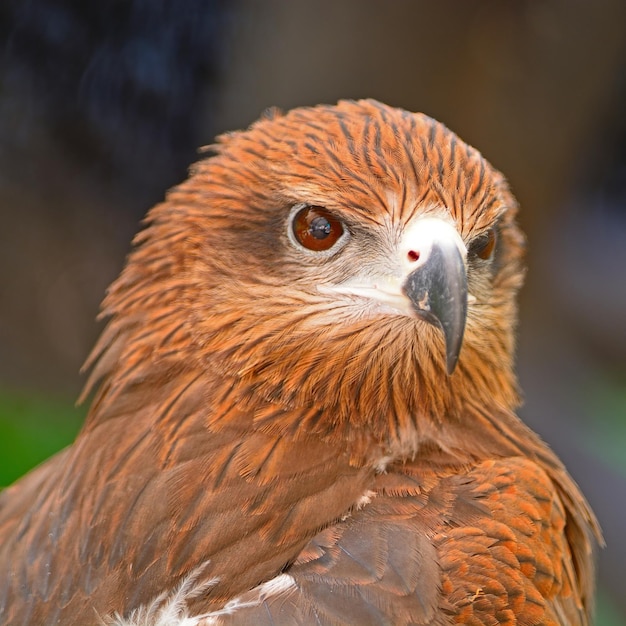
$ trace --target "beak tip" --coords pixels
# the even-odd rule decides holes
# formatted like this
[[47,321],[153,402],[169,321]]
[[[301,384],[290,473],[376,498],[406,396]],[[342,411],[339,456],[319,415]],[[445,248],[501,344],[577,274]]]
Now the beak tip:
[[448,353],[446,360],[446,371],[449,378],[453,374],[456,368],[458,361],[458,353]]
[[441,326],[445,338],[446,356],[446,369],[448,376],[452,376],[458,364],[463,343],[466,315],[466,307],[462,307],[462,314],[456,325],[444,327],[443,325]]

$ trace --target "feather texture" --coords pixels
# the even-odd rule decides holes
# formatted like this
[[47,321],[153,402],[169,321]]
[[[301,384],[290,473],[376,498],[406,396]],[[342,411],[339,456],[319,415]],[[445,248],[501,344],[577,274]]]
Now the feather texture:
[[[101,313],[108,323],[85,366],[90,373],[82,399],[92,396],[89,415],[74,444],[0,494],[0,622],[4,624],[189,624],[589,624],[593,591],[592,544],[601,537],[593,513],[557,457],[514,415],[519,401],[513,366],[517,292],[523,280],[523,237],[516,224],[517,205],[503,177],[478,154],[437,121],[369,100],[270,113],[247,130],[221,136],[211,148],[216,154],[195,164],[189,178],[151,210],[124,269],[107,293]],[[376,289],[400,279],[400,251],[410,226],[427,216],[453,226],[461,244],[469,294],[465,335],[456,372],[447,376],[443,332],[430,322],[346,291],[345,286],[365,281]],[[297,245],[289,221],[300,206],[324,207],[348,233],[328,252],[316,253]],[[482,256],[472,252],[488,233],[497,233],[497,246]]]

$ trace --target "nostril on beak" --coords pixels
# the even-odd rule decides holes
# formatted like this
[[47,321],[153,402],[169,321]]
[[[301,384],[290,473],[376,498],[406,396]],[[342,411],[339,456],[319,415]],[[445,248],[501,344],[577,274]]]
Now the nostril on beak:
[[419,251],[411,250],[409,250],[407,254],[407,255],[409,262],[415,262],[419,260],[420,256],[420,255]]

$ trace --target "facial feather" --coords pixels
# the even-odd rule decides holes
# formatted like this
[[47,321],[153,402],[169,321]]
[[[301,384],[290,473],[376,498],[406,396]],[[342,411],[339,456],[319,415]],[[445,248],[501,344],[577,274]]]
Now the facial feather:
[[[195,165],[190,179],[170,192],[166,203],[153,209],[128,266],[105,300],[105,314],[113,316],[104,338],[105,350],[94,372],[116,387],[133,375],[136,361],[173,358],[201,363],[234,376],[253,393],[289,406],[329,408],[336,422],[324,426],[341,437],[336,423],[359,429],[365,427],[376,440],[399,436],[398,432],[417,429],[420,420],[460,414],[467,394],[509,410],[517,403],[512,364],[515,322],[514,296],[521,283],[521,236],[514,222],[517,207],[503,179],[482,157],[439,123],[423,115],[407,113],[370,101],[298,110],[258,121],[248,131],[223,135],[213,148],[218,154]],[[469,307],[468,324],[458,369],[450,379],[444,375],[442,335],[423,321],[389,313],[356,298],[340,298],[324,289],[346,282],[358,273],[390,270],[390,260],[405,229],[416,219],[432,214],[452,221],[467,244],[497,223],[499,238],[495,262],[470,264],[469,286],[476,303]],[[297,203],[323,206],[342,220],[350,235],[343,248],[330,255],[304,254],[288,238],[288,214]],[[113,334],[124,338],[124,358],[111,359],[112,369],[102,372],[108,354],[117,349]]]

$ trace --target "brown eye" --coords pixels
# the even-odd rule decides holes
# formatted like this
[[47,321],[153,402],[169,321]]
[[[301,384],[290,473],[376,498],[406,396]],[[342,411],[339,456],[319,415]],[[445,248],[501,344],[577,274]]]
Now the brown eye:
[[469,251],[484,260],[490,259],[494,252],[497,241],[497,236],[494,228],[490,228],[487,232],[477,238],[470,244]]
[[309,250],[317,252],[329,250],[340,238],[344,232],[343,224],[328,211],[324,208],[319,206],[306,206],[295,214],[292,225],[294,237],[304,247]]

